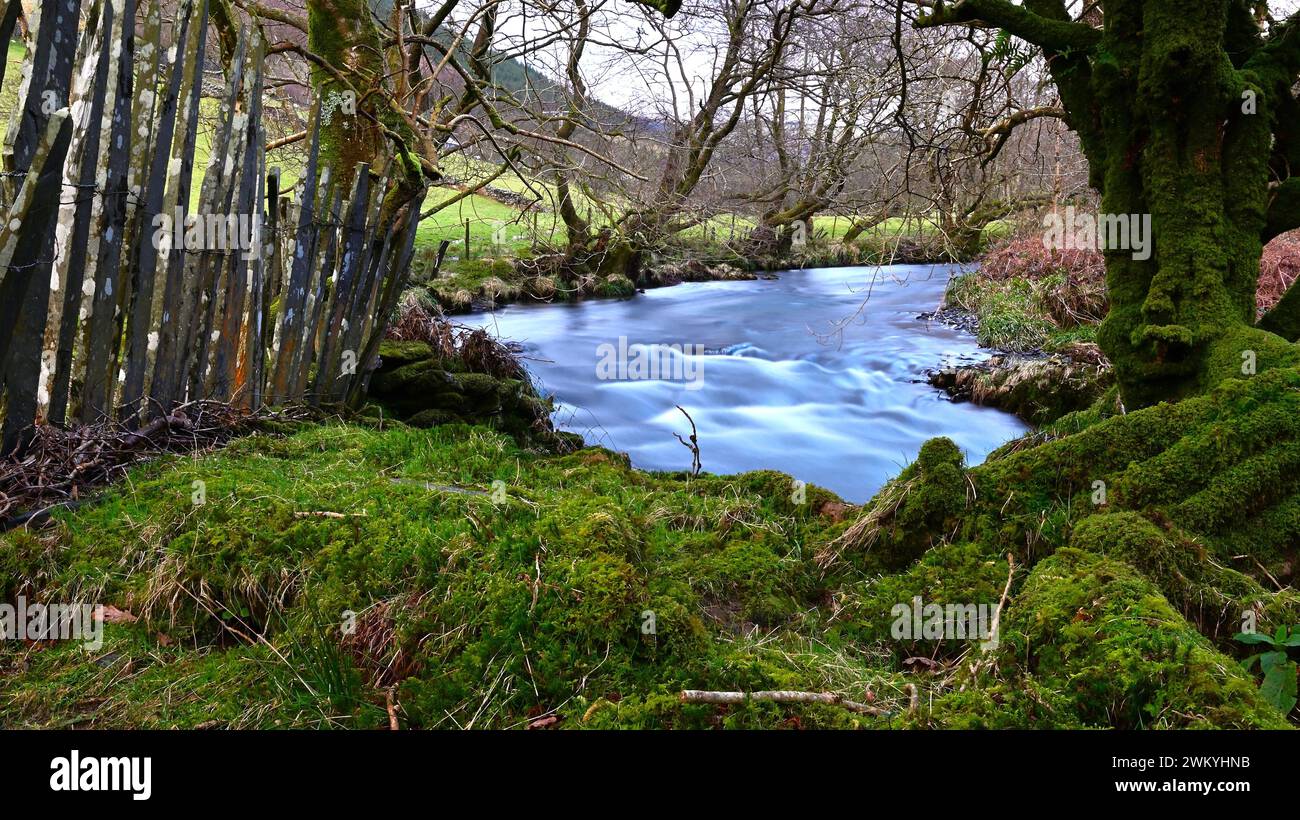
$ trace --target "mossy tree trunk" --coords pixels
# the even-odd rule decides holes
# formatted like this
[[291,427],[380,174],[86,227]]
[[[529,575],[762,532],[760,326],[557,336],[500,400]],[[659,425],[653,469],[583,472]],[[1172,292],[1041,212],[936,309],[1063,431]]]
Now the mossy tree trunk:
[[996,26],[1042,48],[1068,114],[1067,122],[1078,134],[1106,215],[1150,215],[1150,255],[1112,248],[1106,255],[1110,310],[1098,338],[1113,363],[1127,406],[1142,406],[1204,390],[1222,379],[1297,361],[1297,349],[1287,340],[1262,328],[1280,324],[1276,317],[1256,327],[1254,299],[1263,242],[1278,231],[1300,226],[1300,206],[1270,189],[1288,190],[1299,184],[1285,169],[1299,168],[1295,130],[1298,108],[1290,90],[1300,68],[1300,31],[1294,18],[1263,33],[1252,0],[1107,0],[1102,21],[1073,21],[1062,0],[1026,0],[1021,6],[1002,0],[962,0],[918,17],[917,26],[983,23]]
[[392,224],[401,208],[424,194],[428,182],[437,178],[436,151],[415,130],[397,108],[401,103],[385,85],[391,77],[401,77],[400,64],[391,66],[368,0],[307,0],[308,49],[313,56],[312,83],[322,102],[320,163],[331,168],[337,185],[347,191],[359,163],[368,163],[373,170],[387,169],[390,185],[386,194],[380,224]]

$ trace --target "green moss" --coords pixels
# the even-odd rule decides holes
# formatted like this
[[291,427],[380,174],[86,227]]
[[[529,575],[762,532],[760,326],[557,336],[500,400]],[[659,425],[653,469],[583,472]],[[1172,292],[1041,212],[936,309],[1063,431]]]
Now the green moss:
[[[248,437],[205,459],[169,458],[140,469],[96,504],[66,515],[43,543],[9,533],[0,546],[16,578],[30,580],[48,594],[111,603],[140,617],[117,628],[130,648],[111,642],[100,654],[0,646],[0,716],[13,725],[187,726],[372,725],[385,719],[373,675],[397,667],[402,720],[413,726],[521,726],[539,712],[556,709],[564,725],[581,726],[588,707],[601,697],[629,702],[601,716],[596,725],[708,726],[729,710],[681,706],[674,697],[681,688],[824,686],[823,674],[876,675],[861,657],[848,665],[838,654],[796,664],[774,646],[750,643],[753,628],[788,630],[825,592],[806,542],[837,526],[834,520],[753,491],[750,479],[662,477],[631,471],[624,456],[594,449],[548,458],[524,451],[499,433],[461,426],[373,429],[326,425],[286,438]],[[779,725],[794,715],[810,725],[847,725],[852,716],[824,707],[763,707],[720,718],[738,725]],[[340,635],[346,610],[358,614],[358,630],[374,642],[374,658]],[[108,675],[110,652],[131,660],[142,675]],[[206,504],[190,505],[195,480],[206,483]],[[131,709],[102,714],[98,705],[129,700]],[[183,708],[166,689],[185,678]],[[515,684],[489,688],[495,678]]]
[[1232,635],[1240,631],[1246,614],[1258,619],[1260,631],[1272,632],[1276,626],[1300,621],[1300,600],[1292,591],[1270,592],[1250,576],[1219,564],[1197,540],[1170,525],[1161,526],[1132,511],[1090,516],[1078,522],[1070,542],[1072,547],[1113,557],[1139,569],[1186,618],[1196,624],[1201,633],[1219,640],[1221,646],[1232,648],[1228,642]]
[[[1249,613],[1263,627],[1300,620],[1294,593],[1270,591],[1294,579],[1300,523],[1300,475],[1293,464],[1300,416],[1300,371],[1282,368],[1223,383],[1205,396],[1126,413],[1102,408],[1003,449],[979,467],[965,469],[959,448],[947,438],[927,441],[913,463],[860,512],[823,490],[773,471],[695,477],[634,471],[625,455],[595,448],[555,456],[528,449],[506,431],[458,424],[472,399],[503,409],[524,387],[415,360],[391,371],[396,384],[454,385],[460,409],[425,408],[433,427],[320,425],[283,437],[253,434],[203,458],[170,457],[142,466],[92,504],[58,514],[52,531],[0,535],[0,591],[113,604],[140,617],[115,626],[100,653],[59,646],[0,645],[0,721],[16,726],[369,726],[384,723],[383,690],[393,685],[406,726],[518,727],[545,713],[565,727],[1210,726],[1284,726],[1233,659],[1238,650],[1227,638]],[[898,604],[1001,605],[1011,554],[1014,565],[996,649],[984,650],[968,638],[897,639],[891,630]],[[752,703],[728,707],[679,703],[681,689],[830,691],[876,704],[886,713],[871,717],[828,706]],[[914,655],[941,665],[934,675],[907,659]],[[354,638],[342,632],[348,612],[356,615]]]
[[630,279],[620,274],[610,274],[597,284],[595,290],[595,295],[607,298],[627,298],[635,295],[636,287]]
[[405,341],[385,340],[380,343],[379,354],[386,368],[393,368],[432,358],[432,351],[428,343],[417,341]]
[[867,504],[868,514],[860,520],[860,525],[846,531],[841,539],[832,545],[836,552],[854,555],[857,563],[867,568],[897,570],[910,564],[929,548],[944,542],[956,518],[966,507],[967,485],[964,468],[964,457],[953,441],[942,437],[926,441],[916,459]]
[[1111,558],[1067,548],[1038,563],[1008,611],[1000,660],[1011,671],[1034,681],[1037,689],[1055,693],[1055,707],[1068,710],[1065,718],[1087,725],[1125,728],[1286,727],[1285,719],[1259,696],[1254,682],[1236,665],[1228,662],[1167,603],[1154,586],[1129,565]]
[[842,634],[867,643],[879,643],[898,661],[914,656],[954,658],[981,639],[977,634],[933,640],[910,631],[902,640],[893,634],[898,618],[895,608],[903,606],[910,608],[917,597],[924,604],[963,606],[968,605],[996,607],[1008,576],[1008,563],[976,544],[944,544],[930,550],[917,562],[903,572],[876,576],[867,581],[845,585],[842,592],[845,601],[840,630]]

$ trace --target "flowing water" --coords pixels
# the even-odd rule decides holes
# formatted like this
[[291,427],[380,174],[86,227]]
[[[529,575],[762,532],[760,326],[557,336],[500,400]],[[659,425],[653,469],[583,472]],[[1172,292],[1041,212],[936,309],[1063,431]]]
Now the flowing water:
[[[987,357],[970,334],[916,317],[939,306],[952,266],[911,265],[881,268],[851,267],[779,272],[774,280],[692,283],[652,290],[629,300],[592,300],[575,304],[506,306],[492,313],[465,317],[465,324],[484,326],[524,346],[529,368],[544,392],[555,395],[557,427],[582,434],[587,442],[629,453],[634,466],[652,470],[685,470],[691,467],[691,453],[673,434],[690,434],[690,423],[674,405],[681,405],[696,422],[703,470],[723,474],[770,468],[830,489],[850,501],[864,502],[915,456],[924,440],[947,435],[962,448],[971,464],[981,462],[991,450],[1029,429],[1020,419],[1000,411],[952,401],[925,382],[925,371],[944,363],[977,361]],[[646,375],[653,360],[659,379],[628,377]]]

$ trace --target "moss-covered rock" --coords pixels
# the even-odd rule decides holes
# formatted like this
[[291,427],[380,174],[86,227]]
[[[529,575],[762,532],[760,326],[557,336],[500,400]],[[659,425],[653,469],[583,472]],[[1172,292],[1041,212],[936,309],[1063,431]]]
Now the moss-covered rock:
[[486,373],[468,371],[464,361],[438,358],[427,343],[386,341],[380,345],[380,366],[371,376],[369,398],[395,417],[417,427],[459,423],[481,423],[498,428],[522,441],[553,447],[567,448],[574,445],[571,439],[557,437],[550,423],[551,403],[535,393],[530,383],[514,378],[503,378]]
[[1155,586],[1130,565],[1116,559],[1066,547],[1036,565],[1007,611],[998,658],[1004,672],[1033,681],[1034,692],[1051,694],[1049,709],[1062,710],[1066,723],[1119,728],[1285,728],[1286,719],[1260,696],[1253,680],[1235,664],[1228,661],[1170,605]]
[[922,447],[916,460],[883,488],[867,505],[867,511],[852,528],[822,550],[818,558],[826,566],[848,557],[863,567],[897,570],[910,564],[928,549],[943,542],[946,534],[966,507],[968,486],[965,475],[963,455],[951,439],[943,437],[927,441]]
[[1035,425],[1051,423],[1070,413],[1086,410],[1094,405],[1114,383],[1108,364],[1091,361],[1079,361],[1063,353],[1044,356],[1028,357],[1013,355],[998,355],[978,364],[944,368],[931,372],[928,380],[957,400],[968,400],[982,406],[996,407],[1015,414]]

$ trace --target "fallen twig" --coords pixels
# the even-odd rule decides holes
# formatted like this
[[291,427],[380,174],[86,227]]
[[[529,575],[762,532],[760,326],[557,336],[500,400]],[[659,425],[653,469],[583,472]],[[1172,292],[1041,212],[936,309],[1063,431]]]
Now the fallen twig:
[[1000,619],[1007,601],[1014,576],[1015,564],[1013,554],[1008,551],[1007,558],[1009,567],[1007,580],[998,605],[992,619],[989,638],[985,645],[989,649],[996,649],[999,643]]
[[399,726],[396,711],[393,687],[385,688],[386,707],[389,719],[389,728],[393,731],[399,731]]
[[675,405],[678,410],[687,418],[691,425],[692,431],[689,437],[689,443],[679,434],[674,431],[674,436],[686,447],[692,451],[692,462],[691,477],[697,477],[701,470],[700,449],[699,451],[697,429],[692,417],[679,405]]

